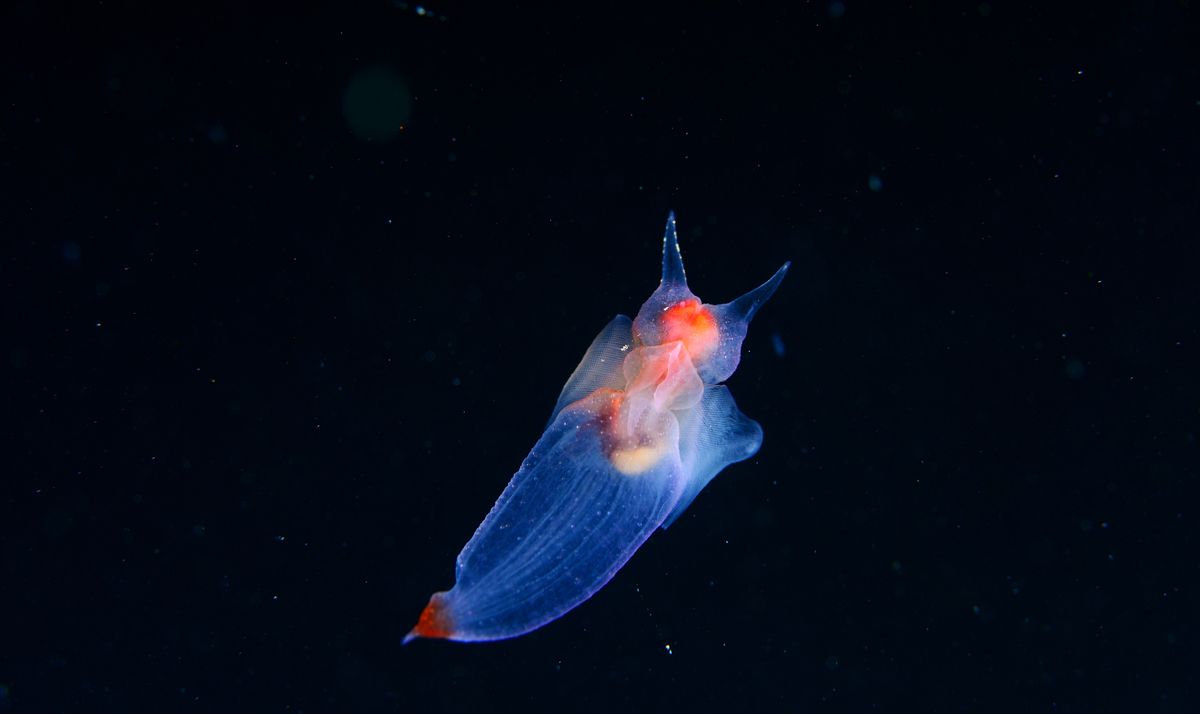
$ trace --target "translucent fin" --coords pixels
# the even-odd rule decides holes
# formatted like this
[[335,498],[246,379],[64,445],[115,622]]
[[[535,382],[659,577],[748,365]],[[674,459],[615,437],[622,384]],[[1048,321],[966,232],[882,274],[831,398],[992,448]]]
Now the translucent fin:
[[599,388],[623,389],[626,384],[622,371],[622,363],[633,341],[632,332],[632,321],[626,315],[617,315],[595,337],[584,356],[573,372],[561,391],[547,426],[552,424],[564,407],[587,396]]
[[704,487],[726,466],[749,458],[759,451],[762,440],[762,430],[758,423],[741,413],[727,388],[722,385],[707,385],[700,403],[683,417],[680,426],[680,455],[686,480],[681,496],[661,527],[665,529],[681,515]]

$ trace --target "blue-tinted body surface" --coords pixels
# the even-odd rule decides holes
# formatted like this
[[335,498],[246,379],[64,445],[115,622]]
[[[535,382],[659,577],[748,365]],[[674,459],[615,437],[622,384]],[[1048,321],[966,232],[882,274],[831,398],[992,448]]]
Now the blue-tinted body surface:
[[633,320],[619,314],[600,332],[563,389],[545,431],[457,559],[456,584],[448,591],[434,594],[405,642],[418,637],[471,641],[497,640],[522,635],[554,620],[589,598],[616,573],[656,528],[668,526],[723,467],[756,454],[762,440],[762,428],[739,412],[723,381],[736,369],[749,320],[782,281],[787,263],[764,285],[723,306],[702,304],[687,287],[672,214],[664,237],[662,281]]

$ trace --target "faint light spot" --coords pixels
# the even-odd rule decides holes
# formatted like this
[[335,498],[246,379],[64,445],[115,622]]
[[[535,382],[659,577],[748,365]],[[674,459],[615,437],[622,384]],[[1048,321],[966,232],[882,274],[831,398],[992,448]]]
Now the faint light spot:
[[439,21],[444,22],[448,20],[447,16],[436,14],[434,10],[428,8],[422,5],[417,5],[410,8],[409,3],[402,0],[393,0],[393,6],[401,10],[410,10],[419,17],[432,18],[436,17]]
[[81,246],[77,242],[71,241],[66,241],[63,246],[62,250],[62,254],[65,259],[70,262],[78,262],[81,258]]
[[461,385],[461,379],[457,377],[455,377],[451,379],[451,385],[455,387],[457,387]]
[[46,512],[43,518],[43,530],[46,535],[53,537],[61,537],[69,532],[73,524],[73,519],[67,512],[57,509]]
[[844,16],[846,11],[846,7],[844,3],[836,0],[829,5],[828,13],[831,18],[840,18]]
[[1069,378],[1075,380],[1079,380],[1084,378],[1086,371],[1085,367],[1081,361],[1074,359],[1066,361],[1065,369]]
[[343,112],[350,130],[363,141],[388,141],[395,137],[409,120],[412,109],[412,98],[405,81],[388,68],[376,66],[362,69],[349,79],[343,99]]
[[991,15],[992,9],[991,5],[987,2],[983,2],[978,5],[977,10],[978,14],[982,17],[987,17]]
[[673,654],[672,649],[670,644],[664,644],[665,650],[668,655],[672,655]]
[[827,657],[824,663],[826,669],[831,672],[838,670],[839,666],[839,661],[837,657],[832,655]]
[[192,532],[193,536],[198,537],[202,537],[205,533],[206,530],[204,525],[198,524],[193,527]]
[[873,192],[881,192],[883,185],[882,179],[876,175],[870,175],[868,178],[868,188]]
[[29,362],[29,354],[27,350],[20,348],[12,348],[9,353],[9,363],[11,367],[20,369],[28,366]]
[[423,355],[424,361],[431,363],[436,360],[436,353],[432,350],[427,350]]
[[786,350],[784,342],[781,336],[777,332],[771,334],[771,342],[773,350],[778,357],[784,357]]
[[282,535],[278,535],[274,537],[275,542],[280,543],[281,543],[285,542],[286,538],[286,536]]
[[226,130],[220,123],[209,127],[207,134],[210,141],[215,144],[222,144],[229,138]]

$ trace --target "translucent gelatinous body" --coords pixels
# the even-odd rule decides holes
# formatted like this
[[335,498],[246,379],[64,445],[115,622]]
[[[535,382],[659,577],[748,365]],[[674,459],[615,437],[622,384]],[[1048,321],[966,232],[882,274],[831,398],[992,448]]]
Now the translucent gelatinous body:
[[533,631],[580,604],[606,584],[655,529],[671,524],[721,468],[756,454],[763,438],[760,426],[739,412],[723,381],[736,369],[749,321],[786,274],[787,263],[765,284],[728,304],[703,304],[687,287],[672,214],[664,238],[662,281],[633,321],[619,314],[600,332],[562,390],[545,431],[457,559],[456,582],[451,590],[434,594],[405,642],[417,637],[472,641],[500,640]]

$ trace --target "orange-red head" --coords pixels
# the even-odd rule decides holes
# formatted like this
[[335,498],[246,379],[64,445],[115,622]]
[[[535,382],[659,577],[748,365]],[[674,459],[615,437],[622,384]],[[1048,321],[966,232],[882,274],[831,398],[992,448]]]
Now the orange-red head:
[[641,308],[633,323],[633,334],[638,345],[653,346],[678,341],[683,343],[704,383],[713,384],[723,381],[731,375],[740,361],[740,350],[750,321],[757,309],[772,295],[785,275],[790,263],[786,263],[764,284],[731,302],[718,305],[704,304],[688,287],[678,244],[674,214],[669,216],[664,238],[662,279],[659,286]]
[[701,303],[698,298],[693,297],[678,302],[666,308],[662,315],[662,343],[681,341],[694,362],[703,360],[719,345],[719,329],[716,319],[709,307]]

